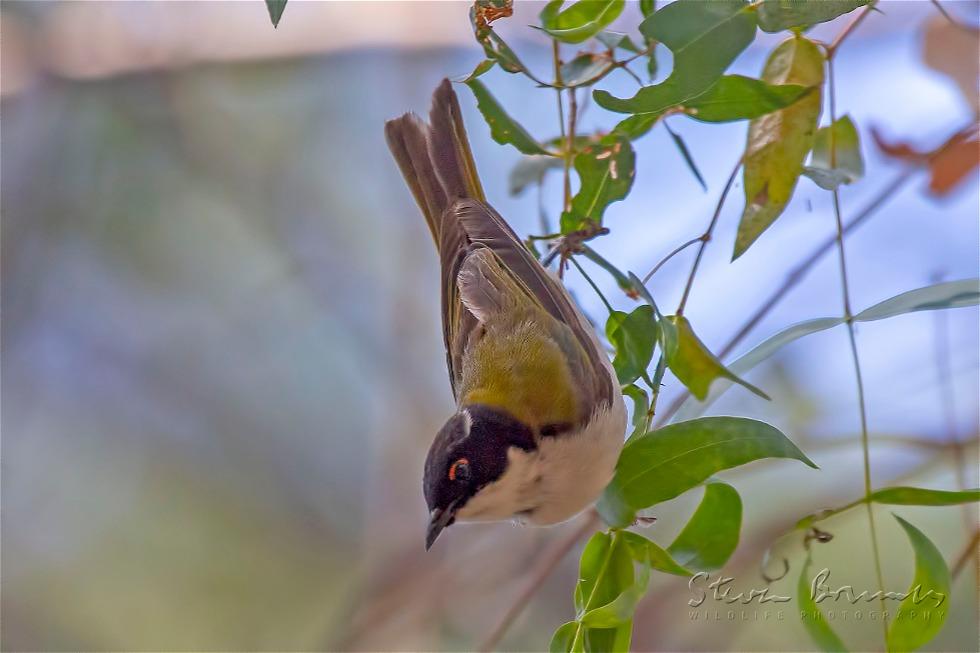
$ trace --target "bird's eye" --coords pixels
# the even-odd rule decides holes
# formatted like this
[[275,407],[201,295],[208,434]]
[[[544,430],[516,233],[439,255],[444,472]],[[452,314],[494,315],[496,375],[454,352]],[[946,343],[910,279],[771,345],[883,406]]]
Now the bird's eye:
[[470,474],[469,461],[465,458],[460,458],[451,465],[448,476],[450,480],[457,481],[465,481],[469,479]]

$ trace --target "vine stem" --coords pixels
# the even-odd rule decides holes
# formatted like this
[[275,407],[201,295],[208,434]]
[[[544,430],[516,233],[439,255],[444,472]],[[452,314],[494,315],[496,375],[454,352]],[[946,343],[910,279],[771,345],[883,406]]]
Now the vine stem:
[[481,644],[478,650],[485,653],[492,651],[506,632],[527,606],[542,584],[577,543],[598,525],[598,513],[593,510],[586,516],[581,525],[566,537],[558,541],[536,561],[527,584],[511,605],[496,626]]
[[[886,608],[884,600],[884,580],[880,557],[879,545],[873,507],[870,497],[872,492],[872,484],[870,458],[870,446],[867,419],[866,400],[862,372],[856,338],[850,299],[849,281],[844,244],[844,234],[839,187],[835,187],[832,193],[834,215],[836,227],[836,238],[841,281],[843,309],[855,375],[860,421],[864,490],[873,558],[882,611],[882,626],[887,640],[887,625]],[[836,98],[834,66],[834,50],[833,46],[827,50],[830,126],[830,157],[831,169],[835,169],[837,161],[835,122],[836,123]],[[856,26],[867,12],[863,12],[849,26]],[[842,38],[834,42],[839,45]]]
[[[710,222],[704,233],[698,238],[701,242],[686,283],[681,300],[676,311],[677,316],[682,315],[692,288],[701,261],[708,243],[711,239],[715,227],[728,194],[734,183],[737,174],[742,162],[741,157],[734,167],[723,189]],[[651,273],[656,271],[656,267]]]

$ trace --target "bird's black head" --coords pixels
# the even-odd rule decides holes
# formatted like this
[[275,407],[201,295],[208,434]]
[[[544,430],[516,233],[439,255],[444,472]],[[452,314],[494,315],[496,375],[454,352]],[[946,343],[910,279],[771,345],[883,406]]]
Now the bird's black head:
[[482,488],[500,478],[506,470],[508,462],[508,449],[514,446],[529,452],[536,447],[531,429],[503,410],[483,405],[471,405],[452,416],[438,433],[429,450],[425,464],[423,484],[425,497],[431,515],[426,538],[426,550],[430,547],[443,529],[453,523],[457,512]]

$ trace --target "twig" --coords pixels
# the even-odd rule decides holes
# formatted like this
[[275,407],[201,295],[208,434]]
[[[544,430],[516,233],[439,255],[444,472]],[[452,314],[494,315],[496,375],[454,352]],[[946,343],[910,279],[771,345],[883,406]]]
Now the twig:
[[611,315],[614,311],[614,310],[597,285],[585,271],[575,258],[573,255],[567,258],[573,264],[599,297]]
[[704,240],[703,236],[699,236],[684,243],[676,248],[668,254],[649,271],[642,281],[645,285],[650,280],[657,271],[673,257],[691,245]]
[[[569,140],[565,145],[563,175],[563,210],[569,210],[571,198],[570,171],[570,161],[569,153],[571,149],[571,144]],[[566,136],[564,112],[561,88],[556,88],[556,93],[559,123],[560,135],[562,141],[566,141]],[[558,40],[552,40],[552,47],[553,61],[556,84],[561,85],[561,64],[559,44]]]
[[[796,287],[810,269],[829,251],[834,247],[836,240],[835,235],[822,243],[806,258],[788,273],[782,284],[770,296],[746,321],[739,330],[723,347],[719,353],[719,358],[723,359],[728,356],[792,289]],[[896,196],[898,190],[903,186],[919,171],[915,168],[907,168],[900,173],[843,228],[845,236],[862,224],[873,215],[889,200]],[[655,427],[661,425],[674,416],[686,399],[691,395],[686,391],[678,396],[662,413],[654,424]]]
[[951,574],[954,581],[961,572],[977,549],[980,544],[980,529],[976,529],[969,541],[957,558],[951,570]]
[[[948,328],[948,320],[945,311],[937,311],[934,316],[935,356],[939,385],[940,399],[946,427],[946,442],[953,448],[953,463],[958,489],[963,490],[967,488],[965,465],[966,460],[963,446],[957,436],[955,395],[953,386],[950,359]],[[966,530],[975,527],[976,509],[967,504],[962,507],[962,516]],[[977,549],[974,535],[973,557],[980,575],[980,553]],[[941,275],[936,275],[935,282],[941,281]],[[980,594],[980,585],[977,590]]]
[[570,170],[572,162],[575,156],[575,149],[576,127],[578,109],[575,89],[568,89],[569,101],[569,110],[565,166],[565,172],[566,194],[564,211],[571,211],[571,199]]
[[946,10],[938,0],[931,0],[932,3],[941,14],[954,26],[960,29],[970,32],[974,32],[976,29],[969,24],[956,19]]
[[828,60],[832,59],[842,44],[871,12],[875,10],[876,2],[871,2],[858,14],[853,18],[827,47],[827,56]]
[[593,510],[588,514],[579,527],[564,538],[554,543],[553,547],[542,555],[536,562],[527,584],[521,593],[515,599],[496,626],[477,649],[482,652],[492,651],[512,624],[520,615],[543,583],[579,540],[595,528],[598,523],[598,513]]
[[710,222],[706,230],[698,239],[701,243],[694,261],[681,299],[676,312],[678,316],[682,315],[692,288],[695,277],[703,255],[720,215],[723,206],[729,192],[734,183],[737,174],[742,162],[741,157],[734,167],[723,189]]

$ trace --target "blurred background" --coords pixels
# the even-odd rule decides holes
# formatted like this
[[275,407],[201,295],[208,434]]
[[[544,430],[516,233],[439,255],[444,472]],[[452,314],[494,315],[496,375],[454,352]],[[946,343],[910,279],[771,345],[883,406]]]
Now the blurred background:
[[[453,407],[442,353],[436,258],[426,228],[383,144],[382,122],[407,110],[424,111],[439,79],[467,74],[481,58],[463,2],[290,3],[275,30],[262,2],[2,3],[2,648],[11,650],[468,650],[486,637],[522,588],[535,559],[576,524],[541,531],[500,524],[455,526],[428,555],[422,548],[426,511],[419,484],[427,445]],[[787,461],[768,461],[726,474],[746,502],[742,543],[725,572],[741,590],[761,586],[762,553],[802,515],[861,496],[858,410],[845,330],[835,329],[798,341],[748,376],[775,398],[770,404],[733,389],[710,412],[758,417],[779,426],[822,467],[817,472]],[[859,326],[877,485],[977,486],[979,312],[975,307],[908,315]],[[855,215],[904,169],[874,148],[869,129],[928,150],[971,121],[976,110],[976,33],[951,26],[929,1],[883,3],[845,44],[837,62],[838,106],[860,125],[868,175],[842,192],[845,219]],[[976,170],[942,197],[928,192],[928,174],[914,173],[846,243],[855,310],[935,281],[977,277],[979,208]],[[703,193],[662,128],[638,142],[638,174],[631,197],[606,212],[611,234],[593,243],[610,261],[642,275],[670,250],[703,230],[728,172],[743,148],[746,124],[707,125],[672,117],[709,185]],[[732,193],[685,312],[707,344],[717,350],[812,248],[835,232],[829,195],[803,179],[785,216],[733,265],[729,260],[742,192]],[[686,580],[657,574],[636,619],[636,650],[812,650],[797,615],[691,621]],[[520,154],[492,142],[467,88],[458,90],[483,180],[490,199],[522,235],[538,229],[536,194],[508,195],[508,173]],[[556,626],[571,618],[578,547],[550,578],[499,646],[511,650],[542,650]],[[736,355],[794,321],[841,314],[837,261],[827,255],[751,334]],[[814,554],[840,584],[874,587],[865,515],[857,510],[823,525],[836,536]],[[557,134],[553,95],[495,69],[484,78],[503,105],[541,139]],[[894,508],[928,534],[952,565],[977,527],[977,507]],[[972,561],[956,579],[947,626],[929,650],[977,650],[977,568]],[[877,509],[888,590],[904,591],[912,577],[912,551],[887,509]],[[495,25],[533,69],[547,70],[549,50],[531,28],[541,5],[519,2],[515,16]],[[669,544],[700,497],[693,492],[659,508],[648,537]],[[650,288],[664,306],[676,305],[694,253],[689,250],[659,271]],[[878,625],[847,620],[834,626],[857,651],[881,647]],[[761,35],[732,70],[756,77],[779,36]],[[793,567],[773,590],[792,595],[803,550],[797,537],[776,549]],[[566,281],[590,316],[604,320],[602,303],[574,270]],[[954,19],[976,26],[977,2],[943,2]],[[587,267],[617,308],[632,305],[606,274]],[[615,125],[616,117],[592,106],[584,118],[587,127]],[[560,180],[547,180],[541,200],[551,209],[559,205]],[[624,75],[600,83],[621,96],[636,84]],[[814,29],[815,37],[830,40],[848,18]],[[631,3],[618,23],[635,27],[639,9]],[[663,402],[680,395],[680,384],[668,377]]]

